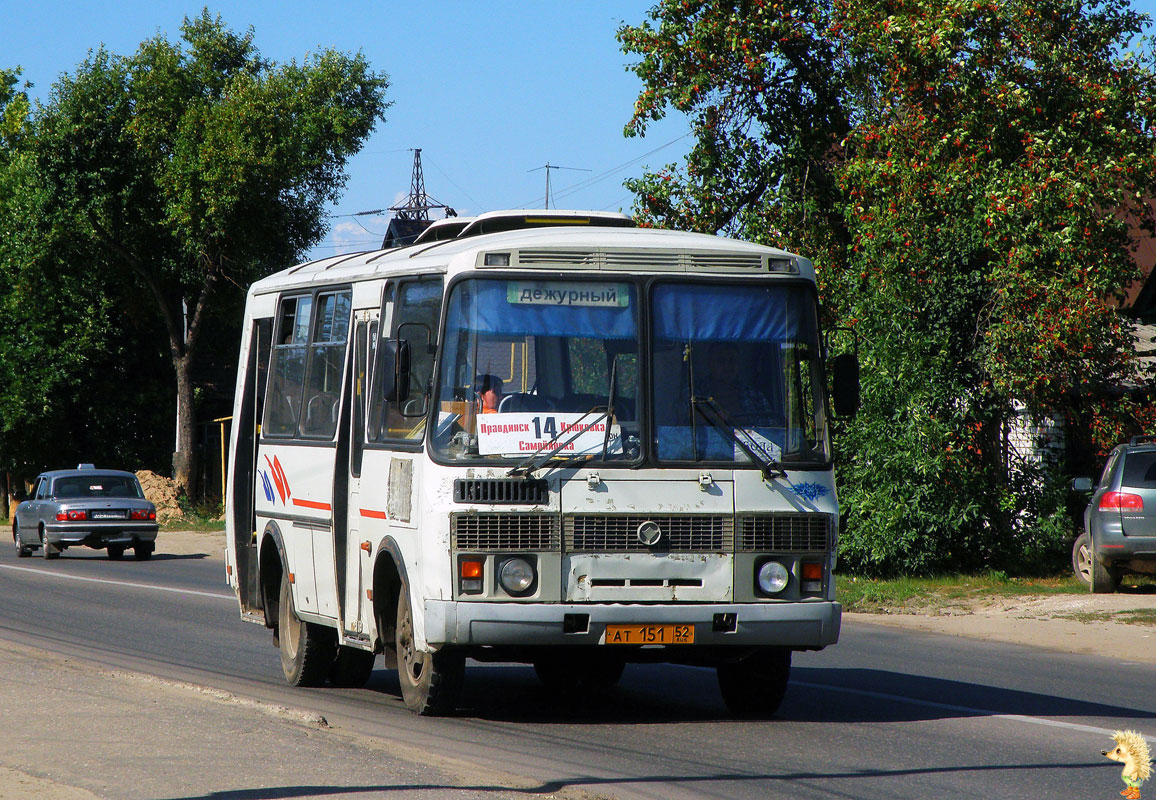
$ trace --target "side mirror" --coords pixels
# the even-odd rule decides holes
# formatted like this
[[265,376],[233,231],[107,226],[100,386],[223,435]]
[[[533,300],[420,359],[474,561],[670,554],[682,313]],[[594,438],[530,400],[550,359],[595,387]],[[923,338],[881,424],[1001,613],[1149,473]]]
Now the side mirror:
[[410,380],[410,345],[408,340],[400,339],[386,339],[379,344],[378,377],[379,394],[384,402],[404,402],[408,396]]
[[857,357],[852,354],[841,354],[830,358],[830,370],[832,378],[832,398],[834,409],[837,415],[849,418],[855,416],[860,406],[860,367]]
[[1086,493],[1092,491],[1094,487],[1091,478],[1087,477],[1077,477],[1072,482],[1072,489],[1077,492]]
[[28,499],[27,491],[20,489],[13,492],[12,495],[15,500],[19,502],[23,502]]

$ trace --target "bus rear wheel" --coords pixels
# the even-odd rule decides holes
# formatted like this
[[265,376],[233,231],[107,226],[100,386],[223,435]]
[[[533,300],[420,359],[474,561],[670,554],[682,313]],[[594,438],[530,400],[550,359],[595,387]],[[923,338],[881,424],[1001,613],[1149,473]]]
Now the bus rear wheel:
[[464,656],[454,650],[446,648],[433,653],[417,651],[414,636],[413,616],[407,586],[403,583],[399,591],[395,632],[398,677],[403,699],[407,707],[415,714],[426,716],[444,715],[454,710],[464,677]]
[[757,652],[739,661],[719,664],[716,671],[721,694],[728,709],[738,717],[759,717],[774,714],[779,708],[784,698],[789,680],[791,661],[791,651],[784,649],[771,649]]
[[284,677],[291,686],[314,687],[323,685],[328,678],[336,656],[336,639],[333,630],[317,624],[305,622],[298,617],[292,604],[292,594],[287,576],[282,574],[278,610],[278,641]]

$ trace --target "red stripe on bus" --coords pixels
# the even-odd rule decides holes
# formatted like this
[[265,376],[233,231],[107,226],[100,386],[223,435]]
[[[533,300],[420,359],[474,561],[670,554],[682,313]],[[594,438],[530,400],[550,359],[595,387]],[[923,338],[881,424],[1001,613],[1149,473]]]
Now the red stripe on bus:
[[297,498],[293,498],[292,501],[294,505],[318,510],[329,511],[331,510],[331,505],[327,503],[318,502]]
[[386,512],[382,511],[361,508],[360,511],[361,516],[364,517],[379,519],[387,519]]

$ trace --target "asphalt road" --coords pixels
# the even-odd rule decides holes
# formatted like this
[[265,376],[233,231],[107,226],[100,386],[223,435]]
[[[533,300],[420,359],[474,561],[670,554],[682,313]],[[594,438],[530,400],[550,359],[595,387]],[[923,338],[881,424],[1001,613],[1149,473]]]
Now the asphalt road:
[[599,796],[629,798],[1000,798],[1009,797],[1086,798],[1119,796],[1119,767],[1100,757],[1116,728],[1133,728],[1156,735],[1156,667],[1113,656],[1091,657],[858,624],[845,626],[841,643],[820,653],[797,654],[788,697],[775,719],[734,722],[725,712],[712,671],[683,667],[630,665],[618,690],[576,703],[560,702],[544,692],[527,666],[477,664],[468,670],[462,711],[451,719],[416,719],[404,709],[393,672],[378,669],[366,690],[295,690],[284,685],[268,631],[241,621],[223,578],[220,558],[158,554],[149,562],[113,562],[92,551],[68,550],[59,560],[17,559],[9,546],[0,550],[0,638],[91,663],[219,688],[242,696],[322,714],[334,728],[530,778],[528,797],[578,787]]

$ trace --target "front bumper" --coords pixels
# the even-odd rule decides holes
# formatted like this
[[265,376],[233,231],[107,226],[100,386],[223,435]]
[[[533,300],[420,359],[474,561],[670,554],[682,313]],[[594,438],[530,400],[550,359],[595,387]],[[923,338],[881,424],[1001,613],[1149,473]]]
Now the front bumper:
[[[821,600],[783,603],[742,603],[669,605],[488,603],[428,600],[424,603],[426,643],[431,647],[472,645],[481,646],[598,645],[603,643],[607,624],[620,623],[667,624],[692,624],[695,629],[695,646],[782,646],[803,649],[816,649],[838,642],[841,621],[840,603]],[[720,616],[734,615],[733,630],[717,630]]]
[[123,545],[130,547],[142,542],[155,542],[158,532],[158,526],[154,523],[142,523],[136,524],[119,521],[108,523],[100,523],[89,521],[71,525],[49,525],[45,527],[45,537],[49,543],[55,546],[75,546],[80,545],[98,548],[110,545]]

